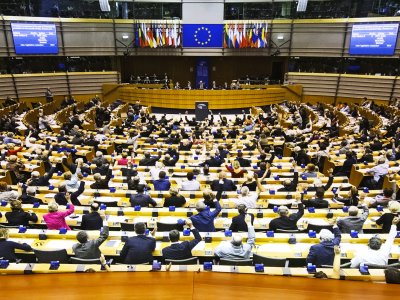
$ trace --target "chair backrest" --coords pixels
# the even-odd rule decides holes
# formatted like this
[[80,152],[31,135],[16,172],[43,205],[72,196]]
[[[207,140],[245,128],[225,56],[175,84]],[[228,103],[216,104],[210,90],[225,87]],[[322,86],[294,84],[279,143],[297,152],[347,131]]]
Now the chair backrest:
[[69,262],[69,258],[66,250],[65,249],[55,250],[40,250],[34,249],[34,252],[38,263],[48,263],[52,261],[58,261],[61,263],[67,263]]
[[0,224],[0,228],[11,228],[9,229],[14,228],[19,228],[19,226],[17,225],[13,226],[9,225]]
[[157,231],[170,231],[175,229],[179,231],[182,231],[184,226],[177,223],[173,224],[167,223],[157,222]]
[[104,204],[108,207],[118,207],[118,201],[101,201],[95,200],[93,201],[99,204],[99,205]]
[[219,261],[219,265],[224,265],[241,266],[251,266],[253,262],[252,259],[236,259],[238,260],[232,259],[228,259],[220,258]]
[[198,257],[191,257],[191,258],[179,260],[167,259],[165,259],[165,264],[167,264],[171,263],[173,265],[191,265],[198,264]]
[[312,230],[318,233],[323,229],[327,229],[331,231],[332,231],[333,226],[331,225],[320,225],[312,224],[308,224],[307,229],[307,231]]
[[135,223],[120,223],[121,229],[123,231],[134,231],[134,229]]
[[74,264],[99,264],[101,263],[99,258],[95,259],[84,259],[75,257],[71,257],[70,262]]
[[257,254],[253,254],[253,263],[256,264],[264,264],[264,266],[277,267],[285,267],[287,262],[286,258],[273,258],[262,256]]

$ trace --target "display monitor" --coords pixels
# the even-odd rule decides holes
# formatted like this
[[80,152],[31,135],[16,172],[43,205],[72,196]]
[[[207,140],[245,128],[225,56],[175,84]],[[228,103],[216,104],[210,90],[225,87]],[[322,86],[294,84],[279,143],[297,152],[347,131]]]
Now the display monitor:
[[383,24],[354,24],[352,28],[351,40],[350,41],[349,54],[352,55],[390,56],[394,54],[395,49],[397,40],[398,30],[399,24],[391,23],[387,23]]
[[47,23],[11,23],[12,34],[14,43],[15,51],[17,55],[35,55],[58,54],[58,42],[56,28],[55,24]]

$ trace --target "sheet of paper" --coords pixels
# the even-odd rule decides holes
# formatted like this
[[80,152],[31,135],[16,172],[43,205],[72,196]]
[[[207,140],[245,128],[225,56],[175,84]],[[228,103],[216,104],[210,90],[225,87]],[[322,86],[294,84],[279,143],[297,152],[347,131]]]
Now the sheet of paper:
[[206,245],[205,242],[206,241],[200,241],[193,249],[194,251],[199,250],[204,250]]
[[77,241],[70,239],[72,240],[52,240],[48,241],[45,245],[46,248],[51,249],[71,249],[73,245],[77,243]]

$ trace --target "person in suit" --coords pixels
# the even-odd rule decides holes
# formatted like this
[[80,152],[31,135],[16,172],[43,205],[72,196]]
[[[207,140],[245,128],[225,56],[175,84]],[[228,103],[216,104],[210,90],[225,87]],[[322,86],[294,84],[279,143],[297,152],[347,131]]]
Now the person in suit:
[[185,197],[179,194],[179,189],[174,187],[169,190],[170,196],[168,197],[166,197],[164,202],[163,207],[168,207],[173,206],[178,207],[182,207],[186,204],[186,200]]
[[31,174],[31,178],[27,181],[27,185],[30,186],[48,186],[50,185],[49,181],[52,177],[53,174],[56,170],[56,166],[51,166],[53,167],[49,170],[50,171],[44,174],[46,175],[40,176],[40,173],[37,171],[33,171]]
[[217,199],[212,200],[215,204],[215,209],[212,211],[208,208],[202,200],[198,201],[196,204],[196,209],[198,213],[190,218],[193,223],[194,227],[200,231],[201,232],[213,232],[215,231],[214,220],[219,214],[222,209]]
[[94,174],[93,177],[95,181],[95,182],[90,185],[90,188],[93,189],[109,189],[109,187],[108,185],[110,180],[112,176],[112,170],[110,169],[107,174],[104,180],[101,178],[101,174],[97,173]]
[[297,165],[295,160],[293,160],[292,164],[294,169],[293,172],[294,172],[293,179],[294,180],[286,179],[283,182],[283,187],[279,189],[278,188],[278,192],[293,192],[297,190],[298,180],[299,175],[298,172]]
[[34,222],[34,223],[38,221],[38,217],[37,216],[33,211],[29,211],[25,212],[22,208],[21,201],[19,200],[11,200],[10,203],[11,208],[11,212],[6,212],[5,215],[6,218],[9,226],[18,226],[22,225],[25,226],[29,226],[29,222]]
[[20,198],[23,204],[32,204],[36,202],[40,204],[43,204],[43,201],[39,198],[35,197],[36,195],[36,187],[32,186],[27,187],[25,185],[21,188],[20,184],[19,187],[18,187],[21,192],[21,194]]
[[318,189],[317,187],[315,194],[315,198],[307,200],[303,200],[304,194],[303,192],[301,195],[301,200],[305,207],[323,208],[327,208],[329,207],[329,203],[328,201],[323,199],[324,198],[325,190],[323,187],[319,187]]
[[[390,212],[386,213],[385,213],[376,220],[376,224],[378,225],[382,225],[382,232],[385,233],[389,233],[389,232],[391,228],[392,222],[394,218],[400,215],[400,203],[396,201],[390,201],[388,205],[388,208]],[[400,231],[400,225],[398,222],[397,226],[397,230]]]
[[198,230],[194,227],[192,222],[189,218],[184,222],[190,229],[194,236],[194,240],[179,242],[180,234],[178,230],[173,230],[169,232],[169,237],[171,245],[162,249],[162,254],[164,259],[171,259],[178,260],[187,259],[193,257],[191,250],[203,239],[200,235]]
[[101,252],[99,248],[103,242],[107,240],[109,233],[109,228],[108,223],[105,219],[105,214],[101,214],[102,221],[103,228],[100,234],[100,237],[96,239],[90,240],[88,235],[86,231],[79,231],[76,236],[79,243],[73,245],[72,249],[75,257],[85,259],[93,259],[100,258]]
[[337,220],[337,224],[339,228],[342,233],[350,234],[351,231],[354,230],[360,233],[363,233],[363,226],[368,217],[369,213],[369,212],[368,208],[366,204],[363,204],[363,212],[360,217],[359,215],[358,217],[359,209],[355,206],[350,206],[348,210],[349,217],[338,218]]
[[80,226],[82,230],[99,230],[102,226],[103,222],[102,218],[98,212],[100,206],[99,203],[93,202],[90,206],[90,213],[86,214],[85,213],[82,217],[81,226]]
[[217,156],[215,155],[217,154],[214,153],[210,154],[210,158],[209,158],[199,165],[202,166],[208,165],[210,167],[220,167],[224,160]]
[[246,232],[248,231],[248,227],[245,221],[245,219],[246,215],[250,215],[251,220],[251,224],[253,224],[254,220],[254,215],[252,214],[248,214],[246,205],[242,204],[241,204],[237,206],[237,208],[239,213],[240,214],[232,218],[232,221],[230,227],[228,228],[234,232]]
[[155,228],[152,232],[152,238],[145,235],[146,230],[146,226],[144,222],[139,222],[135,224],[135,230],[136,236],[128,238],[128,240],[126,241],[120,254],[123,263],[128,264],[137,264],[152,263],[153,259],[152,253],[155,249],[156,245],[156,241],[154,237],[156,230]]
[[239,162],[241,168],[242,167],[250,167],[251,165],[251,161],[247,159],[243,158],[243,152],[238,152],[236,160]]
[[170,181],[166,178],[166,172],[164,171],[160,171],[158,177],[159,175],[159,179],[155,180],[153,180],[154,190],[159,191],[167,191],[170,189],[171,185]]
[[232,180],[226,178],[226,173],[222,171],[218,174],[218,179],[213,180],[210,186],[213,191],[236,191],[236,186]]
[[287,230],[298,230],[297,223],[297,222],[304,214],[304,207],[302,203],[300,203],[302,202],[298,203],[298,212],[289,215],[289,209],[285,206],[279,206],[278,211],[279,217],[272,220],[269,225],[269,229],[275,231],[278,229]]
[[156,157],[151,157],[150,153],[147,151],[145,151],[144,154],[144,158],[139,161],[139,166],[155,166],[156,161],[157,161],[161,158],[162,152],[160,151],[158,152],[158,156]]
[[0,228],[0,255],[3,259],[8,260],[12,262],[16,261],[15,250],[16,249],[18,249],[26,251],[31,251],[33,250],[30,245],[29,245],[25,243],[21,244],[13,241],[8,241],[9,233],[9,229],[5,228]]
[[150,195],[144,194],[145,189],[144,185],[139,185],[137,188],[137,194],[135,195],[131,195],[130,200],[131,206],[134,207],[140,205],[138,206],[145,207],[149,207],[149,205],[152,205],[153,207],[157,206],[157,204],[155,200],[150,197]]
[[[60,205],[66,205],[67,201],[66,197],[67,189],[65,184],[61,184],[60,186],[59,184],[58,191],[59,191],[54,197],[55,201]],[[70,197],[71,201],[74,205],[80,206],[81,204],[78,198],[84,191],[85,186],[85,182],[81,180],[78,190],[74,192],[70,193]]]
[[327,229],[322,229],[319,234],[320,239],[321,243],[311,246],[306,261],[307,263],[311,263],[318,267],[322,265],[333,265],[334,255],[334,246],[339,246],[341,239],[341,233],[337,225],[333,225],[333,233]]

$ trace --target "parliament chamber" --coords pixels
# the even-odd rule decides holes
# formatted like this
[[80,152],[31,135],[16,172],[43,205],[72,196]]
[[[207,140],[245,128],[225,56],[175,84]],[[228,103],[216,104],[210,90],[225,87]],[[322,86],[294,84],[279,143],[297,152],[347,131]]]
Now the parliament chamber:
[[400,283],[400,97],[398,32],[400,9],[399,1],[315,0],[264,1],[117,0],[53,1],[0,1],[0,253],[1,295],[13,297],[51,298],[62,289],[63,296],[69,299],[85,297],[108,298],[205,299],[271,296],[308,299],[357,297],[385,299],[397,297]]

